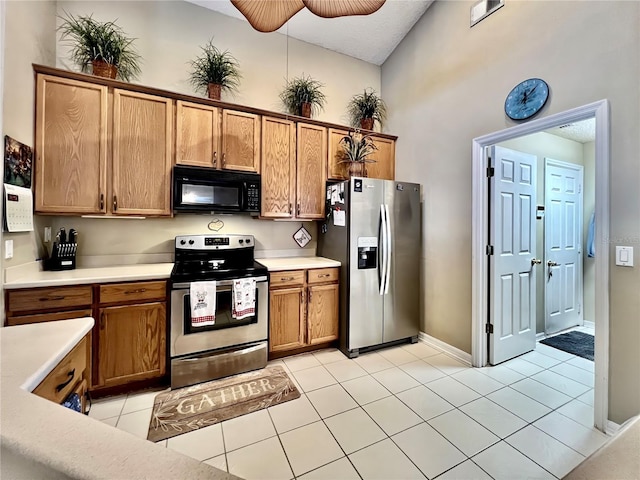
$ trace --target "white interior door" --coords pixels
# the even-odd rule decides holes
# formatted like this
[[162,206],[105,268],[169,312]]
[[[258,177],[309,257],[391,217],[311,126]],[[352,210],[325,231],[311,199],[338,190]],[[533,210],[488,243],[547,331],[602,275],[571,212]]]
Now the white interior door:
[[494,365],[535,349],[536,301],[536,270],[540,268],[536,254],[535,222],[536,196],[536,156],[494,146],[491,152],[491,164],[494,168],[494,174],[490,178],[490,228],[489,237],[493,250],[489,263],[489,314],[493,332],[489,334],[489,362]]
[[544,224],[545,250],[545,334],[554,333],[583,323],[582,300],[582,204],[583,166],[545,158],[545,220]]

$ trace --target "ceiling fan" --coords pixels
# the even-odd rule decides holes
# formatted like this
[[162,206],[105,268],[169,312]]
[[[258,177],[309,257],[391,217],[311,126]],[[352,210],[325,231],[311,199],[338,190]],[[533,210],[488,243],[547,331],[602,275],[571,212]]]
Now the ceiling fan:
[[278,29],[297,13],[305,7],[317,16],[328,18],[356,15],[366,15],[376,12],[387,0],[231,0],[232,4],[244,15],[253,28],[261,32],[272,32]]

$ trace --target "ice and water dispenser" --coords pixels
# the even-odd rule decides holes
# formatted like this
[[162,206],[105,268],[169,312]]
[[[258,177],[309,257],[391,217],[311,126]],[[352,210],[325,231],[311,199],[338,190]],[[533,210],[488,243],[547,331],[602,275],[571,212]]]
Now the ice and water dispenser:
[[377,261],[378,237],[358,237],[357,243],[358,253],[358,269],[373,269],[377,268]]

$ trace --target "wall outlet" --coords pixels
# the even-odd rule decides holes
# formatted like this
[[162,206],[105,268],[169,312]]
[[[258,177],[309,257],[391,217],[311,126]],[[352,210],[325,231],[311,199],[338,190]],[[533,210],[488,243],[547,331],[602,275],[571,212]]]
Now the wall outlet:
[[5,243],[5,259],[9,259],[13,258],[13,240],[6,240]]
[[51,227],[49,226],[45,227],[44,228],[44,243],[48,243],[51,242]]

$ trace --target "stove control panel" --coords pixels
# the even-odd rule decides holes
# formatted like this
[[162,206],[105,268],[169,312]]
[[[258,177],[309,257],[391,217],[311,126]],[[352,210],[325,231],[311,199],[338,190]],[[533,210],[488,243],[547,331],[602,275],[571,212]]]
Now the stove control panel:
[[175,237],[175,248],[178,250],[210,250],[229,249],[252,248],[255,246],[255,241],[253,236],[249,235],[229,234],[231,235],[208,235],[187,235]]

